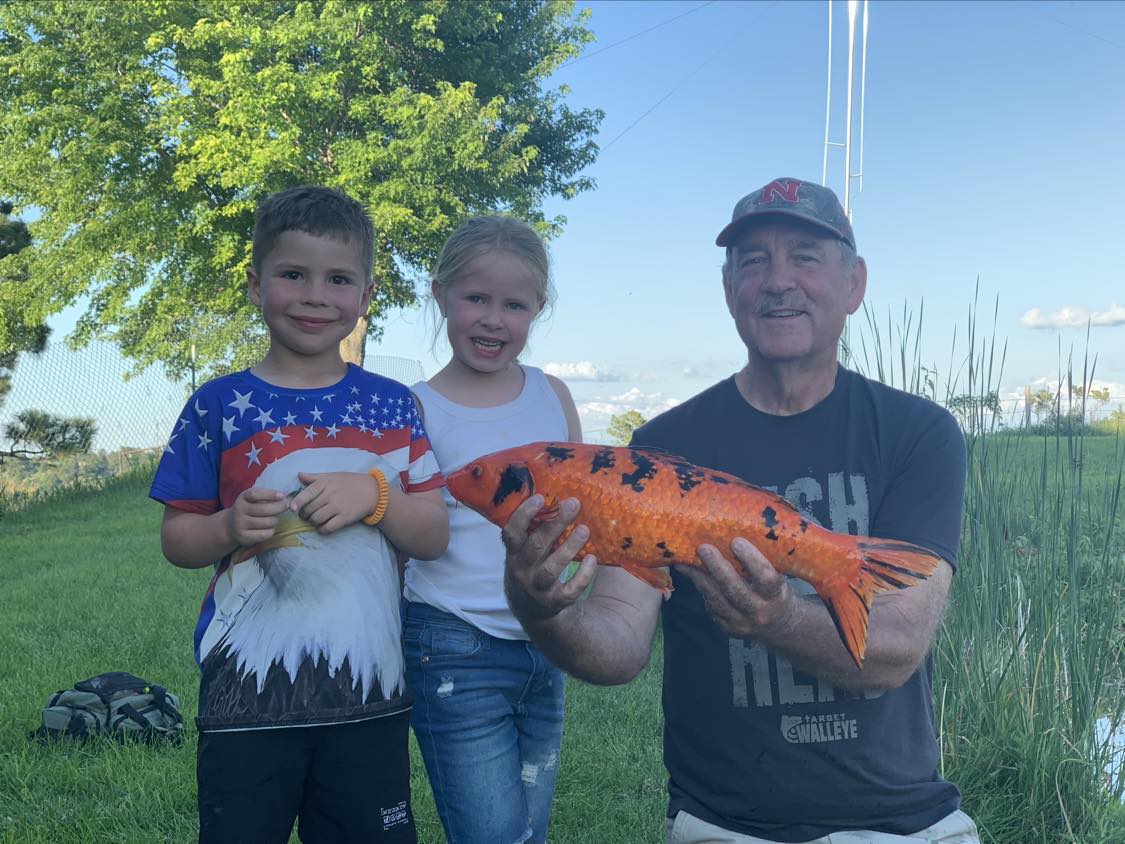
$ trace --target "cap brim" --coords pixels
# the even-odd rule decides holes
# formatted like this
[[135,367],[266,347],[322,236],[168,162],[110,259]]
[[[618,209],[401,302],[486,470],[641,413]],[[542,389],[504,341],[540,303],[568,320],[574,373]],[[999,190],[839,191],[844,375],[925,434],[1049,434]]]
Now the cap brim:
[[724,247],[729,246],[734,239],[737,232],[753,221],[771,217],[780,217],[800,220],[812,226],[823,230],[848,243],[854,249],[854,244],[842,233],[822,222],[802,213],[773,209],[753,212],[733,220],[720,232],[715,241],[717,246]]

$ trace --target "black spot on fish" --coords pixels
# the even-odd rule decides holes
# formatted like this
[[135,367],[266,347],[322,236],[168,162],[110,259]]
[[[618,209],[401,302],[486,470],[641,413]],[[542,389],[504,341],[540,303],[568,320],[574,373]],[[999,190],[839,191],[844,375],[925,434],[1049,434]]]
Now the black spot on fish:
[[730,483],[728,479],[721,476],[715,475],[710,477],[710,480],[717,484],[726,485]]
[[661,549],[662,553],[662,557],[666,559],[670,559],[675,557],[675,553],[667,547],[666,542],[662,541],[655,544],[657,548]]
[[796,548],[792,548],[787,552],[787,556],[793,556],[795,552]]
[[762,512],[762,516],[765,521],[766,528],[772,528],[778,524],[777,513],[772,507],[766,506]]
[[689,492],[701,483],[704,475],[699,469],[688,463],[675,463],[673,465],[681,491],[685,494]]
[[631,487],[634,492],[640,493],[644,491],[644,481],[654,478],[656,470],[654,462],[647,456],[632,449],[631,456],[635,469],[634,473],[622,473],[622,484]]
[[558,462],[564,462],[573,458],[575,449],[557,446],[549,446],[546,450],[548,457],[548,465]]
[[805,519],[801,519],[799,526],[801,533],[806,533],[809,526],[809,523]]
[[633,541],[631,536],[626,536],[623,541],[621,546],[622,550],[627,550],[632,547]]
[[597,450],[594,454],[591,466],[591,473],[593,474],[605,469],[609,469],[613,468],[615,461],[614,450],[611,448]]
[[499,506],[509,495],[521,492],[526,488],[528,496],[534,494],[534,481],[530,472],[526,465],[514,464],[509,464],[501,474],[498,486],[492,502],[493,506]]
[[777,541],[779,537],[772,528],[765,534],[765,538],[773,541]]

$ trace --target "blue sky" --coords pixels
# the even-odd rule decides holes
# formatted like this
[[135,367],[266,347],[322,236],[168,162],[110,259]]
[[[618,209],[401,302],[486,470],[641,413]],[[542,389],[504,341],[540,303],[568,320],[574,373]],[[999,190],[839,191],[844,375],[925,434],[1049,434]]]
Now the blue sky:
[[[862,193],[853,182],[853,218],[859,247],[869,265],[868,303],[880,318],[924,305],[923,358],[948,378],[953,337],[964,339],[966,316],[979,278],[984,325],[999,297],[997,337],[1009,346],[1001,394],[1016,398],[1026,384],[1054,387],[1061,355],[1085,353],[1085,318],[1096,314],[1089,351],[1098,355],[1097,385],[1108,385],[1117,402],[1125,403],[1125,274],[1120,259],[1125,208],[1125,4],[1105,2],[872,2],[870,12]],[[558,302],[551,319],[537,328],[524,360],[566,377],[593,440],[613,413],[635,407],[648,417],[736,370],[746,357],[723,303],[716,236],[738,198],[778,176],[821,179],[826,91],[827,6],[825,2],[636,2],[587,3],[596,40],[583,58],[558,70],[551,84],[570,86],[572,107],[600,107],[607,113],[598,138],[603,150],[589,172],[598,188],[571,201],[551,200],[546,210],[569,218],[563,234],[550,244]],[[428,377],[444,363],[445,348],[430,353],[430,322],[419,308],[392,313],[381,342],[367,352],[417,359]],[[842,142],[845,90],[846,2],[835,2],[833,140]],[[842,194],[844,171],[841,150],[832,150],[827,183]],[[73,327],[73,312],[56,319],[57,338]]]
[[[1115,324],[1092,329],[1091,352],[1099,355],[1097,379],[1125,401],[1125,273],[1119,260],[1125,216],[1125,3],[969,3],[873,2],[869,8],[863,191],[853,182],[853,217],[859,249],[869,263],[868,303],[880,317],[925,305],[923,356],[947,376],[954,330],[964,339],[966,316],[979,277],[984,323],[990,323],[994,298],[999,296],[997,336],[1009,345],[1003,392],[1018,395],[1025,384],[1057,379],[1061,351],[1085,352],[1085,312]],[[553,81],[571,86],[571,104],[604,108],[600,156],[590,170],[598,189],[548,208],[569,218],[565,231],[551,246],[559,304],[533,337],[526,361],[565,373],[591,430],[605,426],[606,411],[633,405],[648,415],[671,401],[682,400],[740,366],[745,354],[723,305],[719,273],[723,253],[712,243],[740,196],[780,175],[821,180],[827,72],[827,3],[727,3],[592,2],[593,52],[694,8],[692,14],[559,70]],[[439,366],[429,351],[429,321],[413,311],[392,316],[377,352],[419,358],[428,376]],[[838,1],[835,12],[833,140],[843,141],[847,4]],[[1078,309],[1079,327],[1029,328],[1020,321],[1031,308],[1047,323],[1064,308]],[[827,183],[843,195],[843,151],[832,149]],[[671,90],[672,95],[618,139],[619,134]]]

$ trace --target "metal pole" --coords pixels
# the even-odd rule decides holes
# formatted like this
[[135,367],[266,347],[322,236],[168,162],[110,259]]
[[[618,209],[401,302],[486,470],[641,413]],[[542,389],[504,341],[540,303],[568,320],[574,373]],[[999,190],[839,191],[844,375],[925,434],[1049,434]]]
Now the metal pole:
[[859,168],[857,173],[859,180],[859,191],[862,192],[863,186],[863,151],[865,100],[866,67],[869,9],[868,0],[864,0],[863,7],[863,38],[861,72],[860,124],[859,133],[860,137],[859,148]]
[[845,145],[845,164],[844,207],[845,213],[850,219],[851,215],[850,197],[852,113],[854,63],[854,48],[855,26],[858,0],[848,0],[848,58],[846,124]]
[[822,185],[827,185],[827,174],[829,143],[829,134],[832,82],[832,0],[827,0],[828,28],[827,86],[826,103],[825,132],[822,174]]

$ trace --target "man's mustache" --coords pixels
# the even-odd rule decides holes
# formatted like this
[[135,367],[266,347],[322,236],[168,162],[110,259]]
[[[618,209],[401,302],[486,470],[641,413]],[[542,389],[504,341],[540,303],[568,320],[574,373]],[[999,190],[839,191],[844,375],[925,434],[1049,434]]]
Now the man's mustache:
[[769,312],[779,310],[807,311],[808,309],[806,300],[789,297],[771,297],[760,301],[756,306],[754,311],[755,315],[762,316]]

